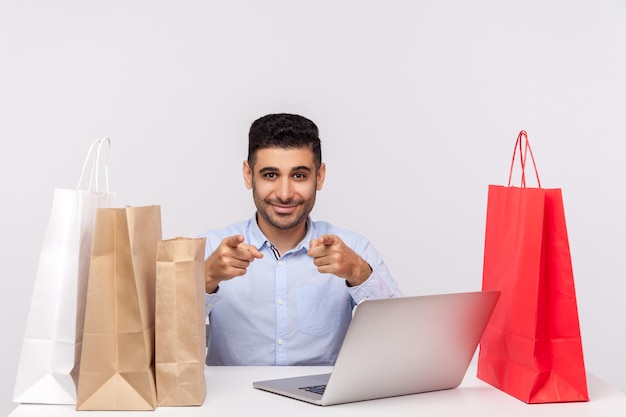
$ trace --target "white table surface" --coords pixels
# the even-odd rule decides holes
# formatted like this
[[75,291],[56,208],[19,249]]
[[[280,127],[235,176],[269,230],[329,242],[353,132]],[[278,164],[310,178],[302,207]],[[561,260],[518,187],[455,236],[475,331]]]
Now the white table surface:
[[542,417],[617,416],[626,417],[626,396],[593,375],[588,374],[588,381],[590,401],[581,403],[539,404],[528,405],[496,389],[476,378],[476,367],[470,367],[460,387],[456,389],[347,404],[321,407],[252,388],[252,381],[291,376],[329,372],[331,367],[207,367],[205,372],[207,379],[207,396],[202,407],[160,407],[153,411],[117,411],[113,412],[87,411],[76,411],[74,406],[21,404],[8,417],[64,417],[80,415],[120,417],[149,415],[158,416],[201,416],[205,417],[222,416],[349,416],[368,417],[419,416],[514,417],[523,416]]

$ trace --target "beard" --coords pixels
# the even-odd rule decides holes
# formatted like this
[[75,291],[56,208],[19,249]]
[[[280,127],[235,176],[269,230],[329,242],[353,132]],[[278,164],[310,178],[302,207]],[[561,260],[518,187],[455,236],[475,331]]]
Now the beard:
[[[312,199],[306,200],[300,199],[283,201],[279,199],[264,199],[258,196],[253,188],[254,201],[259,215],[273,228],[284,231],[292,229],[305,222],[313,208],[315,201],[315,194]],[[296,206],[296,209],[290,213],[277,213],[272,206],[276,205],[281,206]]]

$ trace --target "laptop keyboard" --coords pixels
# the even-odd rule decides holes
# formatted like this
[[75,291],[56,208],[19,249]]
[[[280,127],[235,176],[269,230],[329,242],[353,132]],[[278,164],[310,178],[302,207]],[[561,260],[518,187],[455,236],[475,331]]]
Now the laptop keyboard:
[[323,395],[326,387],[325,383],[324,385],[318,385],[303,387],[298,388],[301,390],[314,393],[321,395]]

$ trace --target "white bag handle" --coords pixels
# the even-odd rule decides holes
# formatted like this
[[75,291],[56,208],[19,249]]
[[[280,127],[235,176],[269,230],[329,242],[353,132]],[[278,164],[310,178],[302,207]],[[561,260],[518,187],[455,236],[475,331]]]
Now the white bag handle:
[[90,159],[94,149],[97,144],[97,149],[95,159],[92,164],[89,184],[87,190],[91,190],[95,178],[95,191],[100,193],[98,178],[99,180],[99,171],[100,155],[103,144],[107,143],[107,157],[105,161],[104,169],[106,185],[106,192],[109,192],[108,163],[110,152],[111,143],[110,138],[106,137],[95,140],[91,145],[87,154],[81,173],[77,188],[80,189],[87,165]]

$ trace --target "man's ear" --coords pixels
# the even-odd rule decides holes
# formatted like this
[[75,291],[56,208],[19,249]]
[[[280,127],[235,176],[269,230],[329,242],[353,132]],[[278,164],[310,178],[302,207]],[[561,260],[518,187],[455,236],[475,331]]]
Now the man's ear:
[[253,175],[252,170],[247,160],[243,160],[243,175],[244,181],[246,188],[251,189],[252,187],[252,177]]
[[316,190],[319,191],[322,189],[324,182],[326,174],[326,167],[325,163],[322,163],[317,171],[316,180]]

